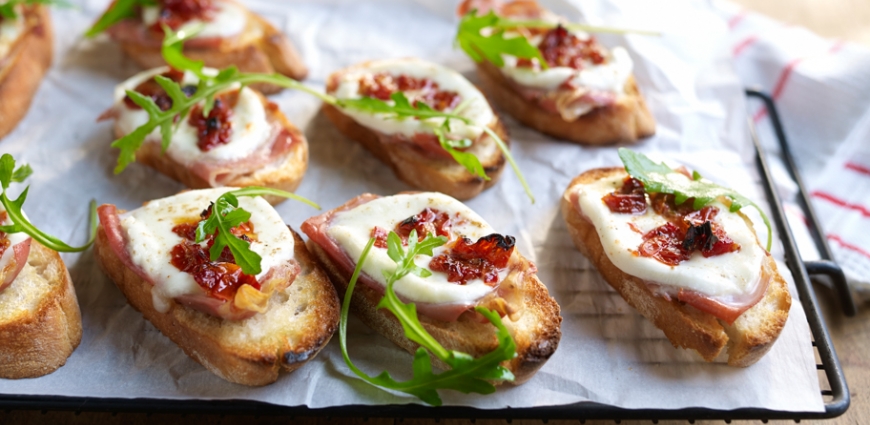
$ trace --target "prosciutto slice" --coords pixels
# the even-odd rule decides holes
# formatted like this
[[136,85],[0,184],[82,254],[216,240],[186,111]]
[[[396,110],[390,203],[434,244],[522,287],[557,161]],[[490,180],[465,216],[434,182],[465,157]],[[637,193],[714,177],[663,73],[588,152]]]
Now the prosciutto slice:
[[463,16],[472,10],[477,10],[477,15],[483,15],[493,10],[497,15],[531,19],[540,18],[546,11],[534,0],[516,0],[506,3],[499,0],[464,0],[457,8],[457,15]]
[[[334,216],[340,212],[349,210],[378,198],[378,195],[370,194],[363,194],[351,200],[339,207],[318,216],[313,217],[305,221],[301,226],[301,230],[314,242],[320,246],[338,267],[347,279],[352,275],[356,265],[343,249],[331,238],[326,233]],[[456,321],[464,313],[472,309],[477,304],[436,304],[415,302],[417,310],[420,314],[436,320],[451,322]],[[361,272],[359,280],[360,283],[376,291],[380,294],[384,293],[384,286],[366,274]],[[414,302],[400,296],[403,302]]]
[[[147,27],[138,19],[125,19],[106,29],[106,33],[117,42],[133,44],[159,49],[162,45],[163,39],[163,33],[153,31]],[[203,37],[201,38],[195,38],[185,41],[184,45],[185,49],[208,49],[218,47],[226,40],[219,37]]]
[[[231,300],[219,299],[210,295],[204,290],[200,288],[200,292],[178,296],[175,300],[198,311],[228,320],[241,320],[251,317],[263,309],[253,305],[247,305]],[[111,249],[124,265],[152,286],[160,284],[134,263],[127,249],[127,241],[116,206],[107,204],[98,207],[98,215]],[[288,287],[300,272],[300,266],[294,261],[290,261],[277,267],[270,269],[266,275],[260,279],[263,283],[262,287],[263,299],[267,301],[272,292]]]
[[294,143],[302,137],[298,132],[291,132],[279,123],[275,122],[270,136],[271,142],[264,143],[256,150],[246,157],[230,161],[222,161],[207,159],[200,160],[190,164],[192,173],[203,179],[212,187],[223,186],[241,176],[252,173],[275,163],[283,162],[292,148]]
[[30,250],[32,240],[29,236],[25,240],[7,248],[0,257],[0,292],[7,287],[15,280],[27,262]]

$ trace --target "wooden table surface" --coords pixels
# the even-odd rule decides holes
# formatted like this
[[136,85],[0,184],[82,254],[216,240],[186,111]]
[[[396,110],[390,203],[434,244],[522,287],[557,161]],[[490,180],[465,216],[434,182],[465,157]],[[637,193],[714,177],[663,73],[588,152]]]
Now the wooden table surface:
[[[470,423],[462,420],[377,419],[354,419],[318,417],[298,417],[291,419],[284,417],[250,416],[186,415],[123,413],[116,414],[82,412],[0,411],[0,424],[15,424],[19,423],[64,425],[97,423],[111,425],[122,424],[169,423],[208,423],[228,425],[308,424],[350,423],[363,425],[454,425]],[[860,304],[858,316],[851,318],[846,318],[836,310],[836,300],[825,287],[817,287],[817,294],[835,346],[846,375],[852,398],[851,407],[843,417],[827,421],[803,421],[802,423],[851,424],[870,424],[870,303]],[[791,24],[805,26],[826,37],[839,38],[870,46],[870,0],[735,0],[747,8],[761,12]],[[476,420],[475,425],[502,425],[507,422],[501,420]],[[512,425],[541,425],[541,420],[515,420]],[[549,424],[559,425],[578,424],[577,420],[567,421],[548,421]],[[622,421],[623,424],[650,424],[652,421]],[[612,424],[614,421],[586,421],[587,424]],[[685,421],[660,421],[659,424],[685,424]],[[697,421],[696,424],[722,424],[722,421]],[[770,423],[795,423],[791,421],[773,421]]]

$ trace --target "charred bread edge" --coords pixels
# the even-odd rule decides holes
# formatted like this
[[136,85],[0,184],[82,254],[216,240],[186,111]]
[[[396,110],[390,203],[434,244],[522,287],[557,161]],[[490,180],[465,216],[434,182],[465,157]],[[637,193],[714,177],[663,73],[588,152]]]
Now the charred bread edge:
[[[308,71],[302,59],[289,39],[267,21],[243,5],[248,15],[248,25],[238,37],[249,38],[248,34],[254,31],[262,32],[261,36],[250,42],[238,42],[233,39],[224,40],[219,47],[184,47],[184,54],[194,60],[203,60],[207,66],[215,68],[225,68],[234,64],[241,72],[270,73],[276,72],[297,80],[302,80],[307,77]],[[119,45],[125,53],[144,69],[150,69],[165,65],[160,46],[122,41],[118,41]],[[272,94],[282,91],[282,87],[270,84],[256,83],[250,86],[265,94]]]
[[[466,200],[474,197],[495,184],[499,179],[505,167],[506,161],[504,154],[499,150],[495,158],[480,158],[486,175],[490,177],[488,181],[472,174],[451,159],[433,159],[427,158],[400,144],[390,147],[381,142],[381,133],[358,123],[352,118],[331,105],[324,104],[322,108],[324,113],[346,137],[358,142],[376,157],[391,167],[398,178],[412,186],[423,190],[441,192],[460,200]],[[497,117],[489,127],[509,146],[506,129],[501,121]]]
[[[298,188],[307,169],[308,159],[308,145],[305,136],[278,110],[269,110],[266,98],[260,95],[263,104],[270,122],[276,120],[293,135],[293,144],[280,166],[273,169],[271,164],[265,168],[240,176],[225,185],[231,187],[263,186],[293,192]],[[169,155],[164,154],[159,143],[145,142],[136,153],[136,160],[183,184],[189,188],[196,189],[210,188],[208,182],[196,175],[188,168],[172,159]],[[271,195],[266,195],[262,197],[273,205],[284,202],[287,198]],[[119,138],[124,136],[115,125],[115,137]]]
[[[69,273],[58,253],[33,240],[27,262],[46,280],[57,283],[51,292],[41,299],[38,306],[33,311],[8,320],[4,319],[0,327],[0,378],[11,379],[32,378],[49,374],[65,364],[67,359],[78,346],[82,337],[82,329],[81,316],[75,292]],[[17,278],[13,285],[29,284]]]
[[[532,377],[544,364],[557,349],[561,336],[561,324],[560,307],[550,295],[542,282],[533,274],[526,274],[524,284],[526,288],[523,298],[526,310],[520,320],[528,319],[530,313],[534,313],[537,326],[530,332],[518,332],[517,323],[505,318],[504,323],[517,343],[517,356],[505,365],[515,376],[514,385],[522,384]],[[456,323],[437,321],[421,315],[420,320],[427,331],[448,349],[463,351],[476,357],[488,353],[498,346],[495,336],[495,327],[488,323],[481,323],[472,319],[467,315],[462,315]],[[414,353],[419,346],[405,337],[403,329],[397,318],[385,310],[378,310],[377,305],[382,296],[379,292],[359,283],[355,287],[350,308],[361,321],[409,353]],[[310,250],[337,289],[339,295],[343,300],[350,277],[343,274],[318,244],[309,240],[308,245]],[[484,346],[474,346],[463,340],[456,328],[461,326],[474,328],[477,333],[492,333],[490,345]],[[443,370],[450,368],[432,355],[433,365]],[[517,253],[526,266],[532,266],[522,256]]]
[[[758,361],[772,346],[781,332],[786,322],[791,302],[791,298],[786,283],[778,272],[776,264],[769,253],[762,264],[763,272],[769,273],[771,277],[768,288],[763,297],[757,304],[742,314],[731,326],[710,315],[676,300],[669,301],[654,295],[643,281],[620,270],[607,258],[596,230],[592,224],[583,219],[570,199],[570,194],[577,184],[591,182],[618,173],[626,173],[622,167],[590,169],[574,178],[566,190],[561,202],[561,210],[572,239],[579,251],[593,263],[606,281],[633,307],[662,330],[675,347],[695,349],[706,361],[712,361],[718,356],[723,348],[728,347],[728,365],[746,367]],[[764,326],[745,328],[749,316],[765,315]]]
[[38,21],[35,25],[28,27],[18,42],[23,44],[9,52],[17,56],[9,59],[6,69],[0,71],[0,100],[0,139],[13,130],[28,111],[34,96],[46,71],[51,66],[53,45],[52,28],[48,9],[40,4],[26,11],[26,19],[34,19]]
[[488,95],[495,99],[497,106],[505,110],[513,117],[527,126],[551,136],[585,145],[632,144],[655,133],[655,122],[636,84],[634,77],[630,76],[625,85],[625,94],[619,97],[615,104],[596,108],[572,121],[566,121],[558,114],[546,111],[533,102],[525,99],[515,90],[497,67],[487,62],[477,63],[478,74]]
[[302,269],[292,285],[309,284],[318,286],[329,295],[316,306],[308,305],[307,309],[316,308],[323,310],[316,316],[328,325],[320,334],[307,336],[298,347],[290,348],[285,346],[277,351],[252,352],[248,347],[223,346],[222,342],[211,337],[203,327],[191,327],[189,321],[193,316],[206,315],[173,302],[168,313],[160,313],[154,309],[151,293],[151,286],[133,271],[125,266],[109,245],[104,229],[100,225],[94,247],[95,255],[104,271],[123,293],[132,307],[141,312],[143,316],[187,354],[210,371],[228,381],[249,386],[259,386],[273,383],[278,377],[280,369],[291,372],[297,369],[316,356],[319,351],[327,345],[337,327],[339,319],[339,303],[334,288],[312,258],[299,235],[291,229],[295,241],[294,254]]

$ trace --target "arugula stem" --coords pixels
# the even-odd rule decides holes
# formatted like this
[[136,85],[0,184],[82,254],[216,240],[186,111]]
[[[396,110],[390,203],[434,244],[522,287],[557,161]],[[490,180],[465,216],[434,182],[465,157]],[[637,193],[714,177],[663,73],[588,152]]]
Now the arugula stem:
[[[384,298],[390,306],[389,310],[396,315],[407,334],[409,330],[406,324],[413,323],[418,320],[416,316],[412,317],[407,314],[407,310],[399,307],[409,305],[402,302],[394,292],[393,287],[396,280],[395,273],[387,282]],[[445,348],[422,327],[413,330],[421,340],[417,342],[431,351],[437,357],[441,360],[446,362],[451,355],[449,351]]]
[[27,219],[21,211],[20,206],[27,194],[27,188],[15,201],[10,200],[4,190],[0,197],[0,201],[13,225],[9,226],[0,226],[0,231],[7,233],[24,233],[41,244],[50,249],[60,252],[81,252],[87,250],[93,243],[96,233],[96,202],[92,200],[91,203],[89,224],[91,224],[90,239],[85,245],[78,247],[74,247],[67,244],[57,238],[46,233],[40,230]]
[[[620,28],[596,26],[579,23],[561,23],[563,27],[569,30],[577,30],[592,33],[632,34],[652,36],[662,36],[661,32],[645,30],[628,29]],[[504,29],[511,29],[520,27],[531,28],[556,28],[560,23],[547,21],[534,19],[530,20],[515,20],[502,18],[497,21],[493,27]]]
[[351,302],[352,294],[362,269],[363,261],[367,256],[375,241],[375,238],[371,238],[363,250],[359,261],[356,266],[346,289],[345,295],[343,300],[340,314],[339,333],[339,339],[341,351],[346,364],[356,375],[374,385],[379,386],[372,378],[353,364],[348,354],[346,338],[347,333],[346,329],[350,302]]
[[274,195],[298,201],[306,204],[320,210],[321,208],[318,204],[306,198],[294,193],[272,188],[256,186],[250,186],[231,191],[236,196],[241,196],[250,197],[266,195]]
[[510,150],[497,134],[494,131],[487,127],[481,127],[495,142],[499,148],[503,153],[510,164],[513,170],[519,179],[523,187],[525,192],[534,205],[535,199],[529,186],[510,152]]

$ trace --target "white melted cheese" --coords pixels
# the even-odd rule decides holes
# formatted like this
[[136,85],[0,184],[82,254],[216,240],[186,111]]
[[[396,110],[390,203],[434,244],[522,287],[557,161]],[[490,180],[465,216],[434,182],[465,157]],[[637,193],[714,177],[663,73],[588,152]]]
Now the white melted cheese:
[[[31,238],[26,233],[20,232],[15,233],[5,234],[9,241],[9,245],[0,258],[0,270],[4,269],[15,256],[13,247],[18,244]],[[8,216],[0,224],[1,225],[6,226],[14,224]],[[0,203],[0,214],[6,211],[4,207]],[[22,214],[26,217],[26,215],[22,210]]]
[[22,34],[25,27],[25,22],[21,5],[17,5],[15,8],[16,14],[17,14],[15,18],[0,18],[0,59],[4,58],[9,54],[10,50],[14,44]]
[[[495,232],[482,218],[462,203],[446,195],[431,192],[427,193],[404,194],[379,198],[347,211],[337,213],[326,232],[355,262],[359,259],[374,227],[380,227],[387,231],[394,230],[397,224],[429,207],[448,214],[453,218],[457,212],[466,222],[452,226],[453,235],[463,235],[474,241]],[[433,272],[431,276],[425,278],[410,274],[395,282],[393,288],[399,296],[410,302],[438,304],[458,304],[473,303],[494,289],[479,279],[469,281],[464,285],[448,282],[446,273]],[[396,264],[387,254],[387,249],[372,247],[361,270],[378,283],[385,286],[386,282],[382,272],[395,270]],[[443,246],[434,250],[433,257],[421,255],[415,259],[415,263],[426,270],[431,259],[447,249]],[[499,281],[505,277],[507,271],[501,271]]]
[[[152,293],[155,309],[162,312],[168,311],[170,300],[181,295],[202,293],[202,290],[189,273],[184,273],[170,263],[172,248],[184,239],[172,232],[172,228],[178,224],[200,216],[201,212],[229,188],[219,188],[183,192],[177,195],[152,201],[142,207],[121,215],[121,226],[128,242],[127,249],[133,263],[142,269],[155,283]],[[239,206],[252,214],[250,219],[257,239],[251,243],[251,249],[262,257],[261,268],[262,272],[255,277],[259,280],[273,267],[294,258],[294,239],[290,231],[273,207],[261,197],[239,197]]]
[[[335,90],[329,93],[340,99],[355,99],[361,97],[359,80],[366,75],[385,73],[395,76],[404,75],[416,78],[427,78],[438,84],[440,90],[458,92],[462,108],[458,114],[471,120],[472,126],[451,119],[451,138],[467,138],[474,140],[482,134],[481,128],[489,125],[495,118],[494,112],[484,96],[476,87],[460,74],[441,65],[413,58],[372,61],[348,68],[342,75]],[[344,109],[343,112],[364,126],[375,129],[386,134],[399,134],[411,137],[416,133],[432,134],[432,128],[442,124],[444,119],[434,118],[426,120],[408,119],[397,119],[379,114],[371,114],[351,109]]]
[[[205,153],[197,147],[198,139],[196,128],[189,124],[189,116],[184,119],[173,135],[172,142],[166,152],[175,161],[185,165],[204,160],[228,161],[247,157],[257,150],[263,144],[271,141],[272,125],[268,122],[266,112],[258,95],[252,90],[246,87],[241,90],[230,119],[232,131],[229,142],[213,148]],[[148,113],[141,109],[131,109],[125,103],[126,90],[133,90],[140,84],[154,77],[169,71],[169,67],[161,67],[139,73],[115,88],[115,108],[118,112],[117,125],[123,134],[128,134],[148,121]],[[195,84],[199,81],[192,73],[186,72],[181,85]],[[147,142],[160,143],[161,137],[158,127],[147,137]],[[206,68],[206,72],[217,72]],[[231,90],[239,89],[235,85]]]
[[[241,6],[230,1],[222,1],[218,0],[214,2],[216,10],[211,20],[205,21],[198,19],[193,19],[185,23],[178,31],[200,30],[194,38],[209,38],[213,37],[226,38],[234,36],[243,32],[247,24],[247,12]],[[142,8],[142,17],[143,23],[147,26],[151,26],[159,19],[161,8],[160,6],[147,6]]]
[[[690,259],[675,266],[669,266],[649,257],[644,257],[634,254],[643,241],[643,234],[666,223],[666,220],[649,208],[642,214],[613,213],[601,199],[621,186],[625,175],[618,175],[613,177],[581,185],[577,188],[578,199],[577,203],[582,213],[591,220],[599,236],[606,255],[615,266],[624,272],[648,282],[679,288],[690,289],[712,297],[727,297],[751,294],[759,281],[761,265],[766,253],[757,241],[754,231],[740,215],[729,212],[726,206],[718,202],[712,204],[720,210],[714,220],[718,223],[732,240],[740,245],[739,251],[706,258],[699,252],[694,252]],[[642,233],[636,232],[629,226],[632,222]],[[681,175],[673,178],[687,178]]]

